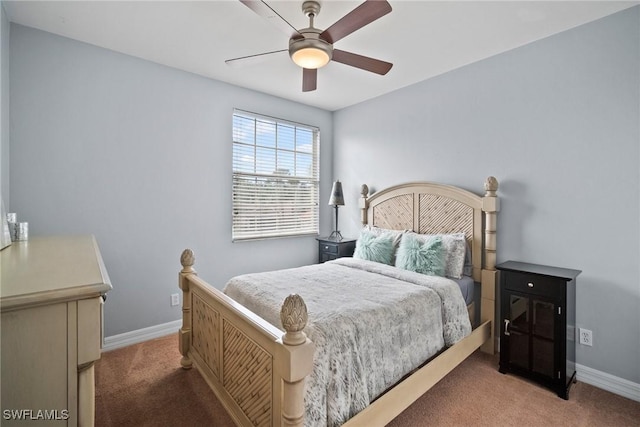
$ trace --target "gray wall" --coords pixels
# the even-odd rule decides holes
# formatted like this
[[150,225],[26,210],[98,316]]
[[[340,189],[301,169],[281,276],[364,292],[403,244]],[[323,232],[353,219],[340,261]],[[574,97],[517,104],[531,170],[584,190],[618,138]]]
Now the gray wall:
[[[202,278],[220,287],[235,274],[309,264],[317,261],[317,241],[310,237],[231,243],[231,122],[233,107],[318,126],[321,130],[321,200],[328,200],[331,187],[332,121],[331,113],[226,84],[11,23],[11,209],[24,221],[29,221],[31,236],[74,233],[95,234],[113,285],[105,307],[105,335],[109,336],[180,319],[180,307],[170,307],[170,293],[176,293],[180,251],[190,246],[196,254],[196,268]],[[331,228],[331,211],[325,203],[321,203],[321,229],[327,234]]]
[[[361,183],[367,183],[373,190],[407,181],[422,180],[448,183],[481,192],[485,176],[494,175],[499,179],[502,209],[498,217],[498,261],[518,260],[583,270],[577,281],[577,326],[593,330],[593,347],[578,346],[577,363],[638,383],[640,379],[640,237],[640,149],[640,6],[617,14],[340,111],[334,114],[335,147],[334,173],[342,179],[346,197],[357,197]],[[359,227],[357,206],[345,206],[342,231],[355,235]],[[402,64],[396,64],[392,72],[402,72]]]
[[9,176],[10,166],[9,152],[10,148],[9,129],[9,102],[10,98],[9,61],[9,43],[10,25],[5,12],[3,4],[0,2],[0,106],[0,196],[4,202],[7,209],[10,208]]

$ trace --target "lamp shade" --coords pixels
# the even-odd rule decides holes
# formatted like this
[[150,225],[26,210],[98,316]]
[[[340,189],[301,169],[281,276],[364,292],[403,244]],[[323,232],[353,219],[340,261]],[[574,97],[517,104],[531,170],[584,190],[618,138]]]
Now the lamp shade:
[[344,206],[344,198],[343,194],[342,185],[339,180],[333,183],[333,185],[330,199],[328,204],[335,206]]

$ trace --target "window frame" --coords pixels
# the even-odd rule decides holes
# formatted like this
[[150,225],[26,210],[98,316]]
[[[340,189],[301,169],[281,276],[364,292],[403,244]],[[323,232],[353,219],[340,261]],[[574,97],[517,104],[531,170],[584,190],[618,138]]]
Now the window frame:
[[232,242],[319,235],[320,145],[320,131],[318,127],[235,108],[232,117]]

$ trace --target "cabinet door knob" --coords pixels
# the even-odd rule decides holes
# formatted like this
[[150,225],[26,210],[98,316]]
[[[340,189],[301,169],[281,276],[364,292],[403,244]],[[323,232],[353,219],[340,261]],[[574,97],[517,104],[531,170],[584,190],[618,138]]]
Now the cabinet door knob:
[[533,288],[534,286],[535,285],[531,282],[530,282],[527,284],[529,288]]
[[328,248],[330,247],[325,245],[324,249],[326,250],[330,249]]

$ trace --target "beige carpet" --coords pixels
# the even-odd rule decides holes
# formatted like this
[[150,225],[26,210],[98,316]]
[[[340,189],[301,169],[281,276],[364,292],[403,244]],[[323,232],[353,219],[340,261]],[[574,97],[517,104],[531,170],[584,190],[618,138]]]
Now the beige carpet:
[[[594,426],[640,426],[640,402],[636,402],[579,382],[571,389],[569,402],[559,398],[553,392],[513,375],[501,375],[497,369],[497,357],[476,352],[392,422],[390,426]],[[96,426],[211,426],[216,427],[233,426],[232,421],[196,370],[185,371],[180,368],[177,335],[166,337],[104,353],[96,365]]]

